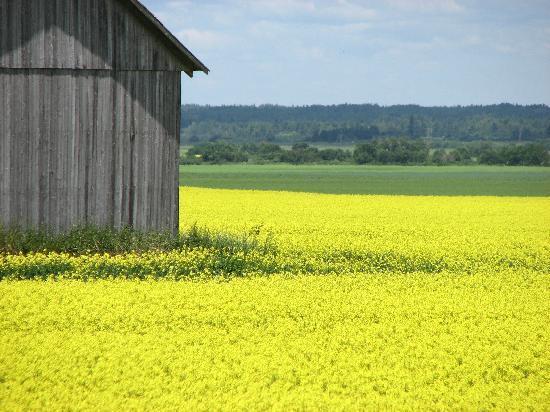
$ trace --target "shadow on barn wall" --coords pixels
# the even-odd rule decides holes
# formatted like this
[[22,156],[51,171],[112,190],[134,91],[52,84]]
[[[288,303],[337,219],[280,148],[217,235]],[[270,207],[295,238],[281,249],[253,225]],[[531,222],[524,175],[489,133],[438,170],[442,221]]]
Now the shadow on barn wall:
[[[183,71],[192,77],[193,71],[192,63],[187,65],[174,55],[178,51],[167,45],[161,34],[151,30],[150,23],[133,12],[134,2],[126,0],[0,0],[0,24],[3,28],[0,38],[0,68],[91,70],[126,71],[166,71],[179,72]],[[172,128],[173,124],[166,124],[169,120],[157,107],[155,99],[164,97],[158,95],[150,81],[142,82],[119,75],[112,75],[113,80],[119,82],[136,101],[165,128]],[[52,71],[51,75],[67,76],[68,72],[61,73]],[[83,73],[75,73],[76,77],[87,76]]]
[[181,70],[190,75],[199,70],[208,73],[208,69],[180,43],[136,0],[0,0],[0,194],[0,224],[26,227],[48,226],[62,231],[76,224],[88,223],[118,227],[129,225],[145,230],[160,229],[178,230],[178,167],[181,84]]

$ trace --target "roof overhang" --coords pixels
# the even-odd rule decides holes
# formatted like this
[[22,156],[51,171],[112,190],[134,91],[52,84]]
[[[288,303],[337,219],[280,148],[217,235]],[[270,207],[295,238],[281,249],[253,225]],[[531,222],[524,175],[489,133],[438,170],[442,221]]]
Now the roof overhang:
[[171,46],[176,56],[180,58],[185,67],[184,71],[188,76],[193,77],[193,73],[196,71],[201,71],[208,75],[210,70],[195,56],[149,11],[139,0],[127,0],[130,5],[143,17],[145,21],[149,23],[154,29],[158,31],[160,35],[166,39]]

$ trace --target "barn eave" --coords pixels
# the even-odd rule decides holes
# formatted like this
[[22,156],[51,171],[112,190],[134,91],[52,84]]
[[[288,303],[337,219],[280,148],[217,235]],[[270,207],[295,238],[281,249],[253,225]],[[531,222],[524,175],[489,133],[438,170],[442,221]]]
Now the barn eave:
[[197,71],[201,71],[207,74],[211,71],[169,31],[139,0],[127,0],[130,4],[139,15],[150,25],[162,35],[162,37],[166,39],[178,58],[180,59],[186,68],[183,70],[189,77],[193,77],[193,73]]

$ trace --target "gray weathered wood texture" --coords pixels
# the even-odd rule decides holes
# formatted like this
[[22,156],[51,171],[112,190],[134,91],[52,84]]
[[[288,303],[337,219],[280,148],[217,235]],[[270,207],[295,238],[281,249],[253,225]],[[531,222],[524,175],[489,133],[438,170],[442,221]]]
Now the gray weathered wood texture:
[[5,226],[48,227],[57,231],[64,231],[75,225],[90,224],[115,227],[132,226],[141,230],[178,230],[178,170],[181,81],[180,71],[205,70],[204,66],[198,66],[158,29],[150,24],[150,17],[133,8],[134,0],[0,0],[0,224]]
[[208,72],[207,68],[180,43],[136,0],[0,0],[0,67],[11,68],[45,68],[143,70],[175,70],[184,71],[190,75],[197,70]]

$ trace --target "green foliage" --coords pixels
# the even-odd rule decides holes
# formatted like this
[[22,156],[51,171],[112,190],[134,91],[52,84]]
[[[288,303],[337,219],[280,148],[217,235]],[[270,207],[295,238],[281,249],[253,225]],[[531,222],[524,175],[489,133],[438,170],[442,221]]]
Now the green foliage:
[[353,152],[339,148],[321,149],[302,142],[294,144],[290,149],[284,149],[279,145],[268,143],[238,145],[221,142],[209,143],[192,147],[181,160],[181,164],[222,163],[288,163],[293,164],[326,163],[389,164],[435,164],[439,165],[454,164],[477,164],[523,166],[549,166],[549,156],[547,148],[541,144],[512,144],[496,146],[489,143],[465,143],[450,150],[436,149],[430,156],[430,146],[428,141],[423,139],[387,138],[374,140],[356,145]]
[[489,143],[484,143],[480,145],[473,144],[460,146],[449,151],[438,149],[433,152],[431,156],[431,162],[435,164],[471,164],[476,163],[490,165],[529,166],[548,166],[550,163],[550,158],[548,151],[544,145],[532,143],[531,144],[517,145],[512,144],[496,146]]
[[228,254],[242,253],[246,254],[256,251],[263,253],[270,253],[275,251],[270,235],[262,236],[260,228],[237,236],[232,234],[218,233],[195,225],[186,231],[175,235],[168,232],[143,232],[129,228],[124,228],[120,230],[90,226],[76,227],[65,233],[54,233],[46,229],[26,230],[15,228],[8,229],[0,227],[0,254],[26,254],[36,252],[44,252],[67,253],[73,255],[109,253],[115,255],[133,252],[140,253],[155,251],[164,252],[199,248],[217,250]]
[[401,139],[380,139],[368,143],[364,143],[357,145],[354,151],[353,156],[354,161],[359,164],[424,164],[428,162],[429,156],[429,150],[427,144],[423,141],[419,140]]
[[256,163],[274,163],[281,162],[285,151],[278,145],[266,142],[263,142],[259,144],[250,143],[242,145],[242,150],[247,153],[248,153],[250,160]]
[[287,107],[270,105],[258,106],[223,106],[219,107],[188,105],[182,107],[182,144],[196,144],[201,142],[224,141],[235,143],[254,143],[265,141],[288,145],[305,141],[337,144],[362,142],[381,137],[407,137],[411,138],[436,137],[454,141],[494,140],[499,141],[532,141],[550,138],[550,107],[543,105],[522,106],[509,104],[483,106],[423,107],[415,105],[401,105],[384,107],[370,104],[351,105]]
[[483,147],[479,154],[479,162],[486,164],[524,165],[535,166],[548,166],[550,163],[550,158],[548,152],[544,146],[540,144],[529,144],[527,145],[510,145],[498,148],[493,147],[488,145]]
[[236,146],[228,143],[217,142],[215,143],[207,143],[190,148],[185,158],[183,158],[184,163],[199,163],[203,161],[211,163],[219,163],[234,162],[239,163],[248,161],[248,157],[246,153],[241,150]]
[[283,162],[295,164],[313,163],[330,162],[341,162],[348,161],[351,157],[350,153],[341,149],[319,149],[315,147],[312,147],[305,143],[297,143],[292,146],[291,150],[285,151],[280,159]]
[[286,150],[275,144],[263,142],[259,144],[250,144],[237,145],[229,143],[216,142],[195,146],[188,150],[187,154],[181,160],[181,164],[220,163],[240,163],[248,161],[252,163],[279,163],[279,162],[296,164],[311,163],[335,163],[349,161],[351,158],[351,153],[342,149],[320,149],[310,146],[306,143],[295,143],[290,150]]
[[317,130],[313,130],[311,137],[307,140],[314,142],[338,143],[342,144],[343,142],[367,140],[379,137],[381,133],[377,125],[351,124],[342,124],[340,125],[324,125]]

